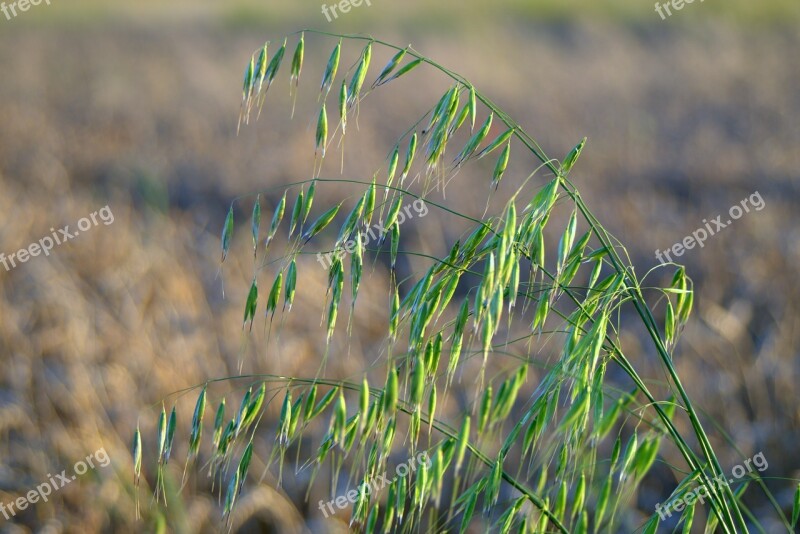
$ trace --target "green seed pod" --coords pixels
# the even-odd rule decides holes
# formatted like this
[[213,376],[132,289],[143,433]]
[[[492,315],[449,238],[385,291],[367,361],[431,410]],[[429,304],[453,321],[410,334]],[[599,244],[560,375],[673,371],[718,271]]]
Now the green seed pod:
[[265,316],[270,314],[271,311],[273,317],[276,310],[282,287],[283,273],[279,272],[274,281],[267,301]]
[[312,205],[314,200],[316,188],[316,180],[313,180],[309,188],[308,193],[303,204],[302,224],[305,224],[310,213]]
[[330,389],[323,397],[319,402],[306,420],[311,421],[324,411],[330,404],[333,400],[334,396],[338,389]]
[[562,521],[565,516],[566,506],[568,494],[568,486],[566,481],[562,480],[557,496],[556,501],[553,512],[554,515]]
[[399,160],[399,145],[396,144],[390,157],[387,174],[386,188],[390,187],[392,183],[395,176],[397,167]]
[[303,409],[303,417],[304,421],[308,422],[314,408],[314,404],[316,400],[317,388],[318,386],[314,385],[308,390],[308,394],[306,396]]
[[370,393],[369,386],[366,375],[362,381],[362,387],[360,392],[359,405],[359,411],[361,423],[361,429],[363,430],[367,418],[367,414],[369,409]]
[[374,176],[372,182],[368,189],[365,193],[364,200],[364,213],[363,220],[365,225],[369,226],[371,222],[374,211],[376,199],[376,181]]
[[257,66],[258,66],[256,74],[257,74],[258,80],[259,85],[257,91],[259,93],[261,92],[264,80],[266,75],[267,69],[268,46],[268,42],[264,44],[261,50]]
[[304,55],[304,35],[302,32],[295,50],[292,61],[290,79],[296,87],[299,83],[299,78],[302,70]]
[[463,463],[469,441],[470,429],[470,422],[471,418],[468,414],[464,419],[459,433],[455,456],[456,460],[455,471],[459,472]]
[[477,159],[479,159],[489,154],[495,150],[502,145],[506,143],[508,148],[511,143],[507,143],[511,137],[514,133],[515,129],[513,128],[509,128],[498,136],[485,148],[478,154]]
[[390,371],[387,380],[386,387],[385,410],[392,415],[396,409],[399,397],[399,383],[396,369],[392,368]]
[[385,79],[397,66],[401,62],[405,55],[407,50],[406,49],[402,49],[393,56],[380,73],[376,80],[373,84],[373,88],[382,84]]
[[332,207],[319,217],[303,235],[302,239],[306,242],[327,227],[337,214],[342,204]]
[[428,405],[429,433],[431,432],[436,410],[437,402],[437,393],[436,384],[432,382],[428,400]]
[[585,144],[588,138],[584,137],[579,144],[575,146],[562,163],[561,170],[562,176],[566,176],[574,165],[580,155]]
[[138,424],[133,439],[132,450],[134,469],[135,484],[138,488],[140,479],[142,464],[142,446],[141,433]]
[[476,101],[476,92],[474,86],[470,86],[469,105],[469,110],[471,121],[471,131],[474,130],[475,125],[477,108]]
[[249,319],[251,322],[250,326],[252,330],[252,325],[257,307],[258,291],[257,284],[257,280],[254,278],[251,285],[246,302],[243,320],[243,329]]
[[372,42],[369,42],[363,51],[359,63],[349,85],[348,90],[349,96],[347,102],[349,107],[355,104],[358,99],[364,81],[366,77],[370,62],[371,56]]
[[415,156],[418,139],[417,131],[415,131],[410,138],[406,153],[405,162],[401,177],[401,183],[407,176],[409,172],[413,162]]
[[215,416],[214,435],[212,441],[214,448],[216,448],[219,446],[223,429],[226,402],[224,398],[223,398],[219,405]]
[[287,271],[287,281],[284,299],[284,309],[290,311],[294,300],[296,289],[297,272],[296,261],[293,259],[290,264]]
[[199,449],[199,448],[203,425],[203,419],[205,411],[207,399],[207,388],[204,387],[197,400],[193,416],[191,429],[189,451],[189,458],[195,457]]
[[221,242],[222,246],[222,254],[221,261],[224,262],[228,252],[234,227],[233,205],[231,205],[227,214],[222,234]]
[[294,202],[294,207],[292,210],[292,219],[289,223],[289,237],[291,238],[295,228],[297,228],[297,223],[300,222],[300,218],[303,213],[303,191],[300,191],[297,196],[297,198]]
[[261,411],[266,395],[266,383],[262,383],[262,384],[255,396],[253,396],[248,405],[245,414],[242,425],[243,428],[247,427],[255,422]]
[[326,107],[324,102],[319,113],[317,124],[315,153],[321,151],[322,157],[324,157],[327,145],[328,125]]
[[320,92],[327,92],[330,88],[337,72],[340,60],[342,39],[341,38],[333,50],[328,61],[322,80],[320,88]]
[[493,118],[493,114],[490,113],[479,131],[472,136],[455,160],[455,164],[459,165],[469,157],[471,156],[488,134],[491,128]]
[[165,449],[167,441],[167,417],[166,412],[164,407],[162,405],[162,410],[160,416],[158,426],[158,454],[159,464],[163,460]]
[[339,119],[342,129],[342,135],[344,136],[346,132],[347,116],[347,104],[348,94],[347,85],[344,79],[340,88],[338,103],[339,115]]
[[283,196],[276,207],[271,223],[269,232],[266,240],[267,248],[275,235],[279,226],[282,221],[285,212],[286,200],[286,192],[284,192]]
[[506,145],[498,159],[495,167],[493,172],[492,187],[496,188],[505,172],[508,164],[510,153],[510,143]]

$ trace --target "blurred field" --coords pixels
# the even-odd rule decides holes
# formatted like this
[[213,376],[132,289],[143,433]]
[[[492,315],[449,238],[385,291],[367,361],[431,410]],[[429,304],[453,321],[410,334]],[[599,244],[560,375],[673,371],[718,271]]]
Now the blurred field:
[[[440,29],[442,25],[453,27],[485,28],[499,21],[523,23],[582,20],[637,21],[649,24],[655,14],[653,3],[612,0],[601,3],[588,0],[504,0],[500,2],[461,2],[457,0],[444,0],[428,5],[416,0],[401,4],[375,0],[372,6],[363,5],[364,9],[356,9],[336,21],[337,25],[348,27],[368,21],[375,30],[391,27],[417,27],[420,23],[434,25],[434,29]],[[30,21],[55,23],[61,26],[83,22],[92,24],[104,21],[129,21],[133,19],[155,23],[170,21],[203,20],[248,25],[281,24],[319,24],[315,17],[321,17],[321,5],[298,3],[267,3],[256,0],[240,0],[228,2],[177,0],[167,7],[155,0],[105,2],[101,0],[77,0],[62,4],[53,0],[53,6],[44,10],[33,10],[23,16]],[[800,14],[800,6],[792,0],[767,0],[757,3],[744,0],[730,0],[725,3],[699,1],[689,3],[671,19],[707,20],[711,18],[732,21],[745,25],[765,23],[789,26]]]
[[[720,427],[713,444],[728,466],[761,450],[770,463],[765,477],[787,511],[794,485],[784,479],[800,477],[798,371],[800,224],[800,62],[800,3],[788,0],[695,3],[662,22],[650,3],[569,1],[436,2],[375,0],[328,25],[317,3],[210,2],[53,1],[7,22],[0,14],[0,251],[8,254],[108,204],[116,220],[7,272],[0,267],[0,348],[6,364],[0,370],[0,501],[6,504],[102,446],[110,453],[111,466],[93,471],[7,522],[0,516],[0,532],[136,532],[154,530],[152,524],[135,522],[129,443],[139,416],[143,434],[152,438],[161,401],[181,389],[242,371],[308,375],[317,369],[325,343],[318,326],[325,280],[313,257],[300,267],[319,276],[299,290],[297,309],[268,347],[261,327],[242,335],[241,313],[251,275],[249,244],[241,237],[219,275],[219,231],[232,198],[265,190],[272,206],[284,191],[276,186],[309,178],[313,148],[312,103],[331,42],[308,37],[303,84],[295,119],[290,123],[283,79],[260,121],[235,136],[242,70],[251,52],[262,43],[305,27],[363,33],[414,47],[470,79],[523,124],[551,156],[560,158],[583,136],[590,138],[574,176],[590,206],[629,249],[640,275],[656,265],[653,250],[666,248],[756,190],[764,197],[766,209],[750,214],[681,259],[696,282],[696,314],[677,351],[677,365],[692,398]],[[444,81],[420,70],[415,81],[373,95],[361,106],[358,134],[346,143],[364,151],[346,156],[348,173],[365,181],[379,168],[394,139],[442,93]],[[241,531],[323,530],[318,511],[302,506],[303,485],[279,493],[266,483],[240,509]],[[386,319],[382,302],[360,301],[352,350],[339,346],[328,371],[341,376],[358,376],[377,356]],[[192,532],[217,532],[220,510],[204,476],[196,476],[169,508],[170,521]],[[447,201],[469,210],[483,210],[489,164],[461,174],[447,191]],[[410,229],[417,248],[439,253],[459,235],[434,214]],[[677,483],[663,467],[635,501],[647,515]],[[336,202],[347,192],[333,186],[320,191],[319,204]],[[386,270],[379,264],[367,283],[378,290],[388,284]],[[648,355],[631,335],[626,350],[647,367]],[[770,517],[766,500],[754,493],[753,514]],[[243,383],[215,385],[216,395],[247,389]],[[310,502],[327,496],[325,483],[314,485]],[[507,176],[499,197],[525,175]],[[183,422],[191,417],[191,395],[181,405]],[[248,199],[236,214],[244,221]],[[143,490],[142,506],[152,504]]]

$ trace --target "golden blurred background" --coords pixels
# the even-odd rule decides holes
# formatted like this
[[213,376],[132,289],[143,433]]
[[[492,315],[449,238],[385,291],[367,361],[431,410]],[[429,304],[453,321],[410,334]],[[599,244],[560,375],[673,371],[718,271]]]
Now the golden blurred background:
[[[590,140],[572,177],[599,218],[627,246],[640,276],[657,264],[653,250],[667,248],[757,190],[766,208],[749,214],[680,259],[696,283],[696,311],[676,352],[676,364],[693,399],[713,423],[714,445],[725,466],[762,450],[770,465],[765,477],[783,508],[789,509],[796,478],[800,478],[798,383],[800,223],[800,6],[796,0],[694,2],[663,21],[649,2],[570,0],[374,1],[328,22],[318,2],[50,0],[10,18],[0,16],[0,253],[10,254],[108,205],[115,219],[0,274],[0,503],[8,503],[102,447],[112,460],[108,467],[93,469],[52,496],[0,522],[0,532],[150,532],[161,527],[150,517],[136,522],[130,443],[137,422],[152,443],[161,402],[173,402],[176,392],[214,378],[253,372],[308,375],[319,366],[325,338],[317,326],[326,281],[313,256],[298,267],[317,273],[299,287],[297,309],[268,344],[262,328],[241,332],[241,315],[251,275],[247,236],[238,237],[221,273],[218,238],[230,202],[258,190],[272,207],[282,195],[280,184],[309,179],[313,154],[314,93],[332,41],[307,36],[306,63],[295,119],[289,120],[290,101],[283,86],[270,96],[264,116],[236,134],[242,70],[255,48],[304,28],[365,34],[414,48],[467,77],[521,123],[553,157],[561,158],[585,135]],[[446,88],[445,79],[420,71],[415,76],[364,101],[346,159],[348,174],[368,181],[396,139]],[[304,491],[278,491],[266,482],[251,491],[237,513],[234,532],[326,531],[314,504],[303,504]],[[373,361],[388,319],[382,302],[363,301],[356,310],[353,344],[331,359],[330,372],[358,376]],[[200,475],[169,506],[163,529],[178,532],[223,531],[216,493]],[[489,166],[458,175],[448,191],[448,202],[481,212]],[[415,224],[412,234],[417,246],[446,251],[458,234],[434,217]],[[645,514],[676,485],[665,467],[633,502]],[[753,494],[752,511],[775,533],[766,497]],[[341,188],[320,188],[319,205],[341,200]],[[215,384],[214,394],[241,394],[247,383]],[[366,284],[385,288],[389,276],[378,266]],[[192,417],[193,393],[180,406],[182,422]],[[327,498],[325,484],[316,484],[309,502]],[[154,505],[147,487],[140,492],[143,510]],[[639,340],[630,338],[626,352],[637,355]],[[236,209],[238,221],[245,221],[247,202]]]

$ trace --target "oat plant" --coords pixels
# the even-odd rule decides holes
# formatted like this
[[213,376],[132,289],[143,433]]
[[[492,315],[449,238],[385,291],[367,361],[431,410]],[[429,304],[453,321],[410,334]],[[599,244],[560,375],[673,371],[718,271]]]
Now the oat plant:
[[[693,284],[681,266],[668,266],[639,279],[625,249],[593,215],[571,177],[587,140],[580,141],[563,159],[551,159],[523,128],[466,79],[414,50],[367,37],[307,31],[256,50],[245,67],[239,127],[269,113],[268,92],[288,68],[294,116],[298,84],[310,75],[302,69],[309,35],[327,63],[318,81],[318,100],[297,107],[313,119],[313,150],[309,142],[309,179],[234,200],[222,227],[222,261],[230,255],[236,231],[251,233],[254,273],[242,313],[246,334],[254,323],[280,324],[276,317],[291,315],[299,282],[320,266],[307,255],[331,251],[326,292],[320,303],[324,321],[316,333],[330,347],[335,331],[352,334],[363,278],[384,265],[391,281],[382,299],[388,313],[381,356],[359,379],[344,380],[325,376],[331,350],[319,355],[319,371],[305,376],[223,377],[199,386],[192,421],[177,421],[175,408],[162,407],[155,440],[135,433],[134,460],[137,495],[140,481],[154,480],[156,500],[165,493],[164,480],[175,436],[186,436],[187,458],[177,472],[198,471],[211,477],[220,499],[222,528],[229,524],[243,496],[268,469],[279,483],[290,472],[308,471],[310,486],[330,487],[330,499],[343,493],[342,475],[356,488],[377,479],[406,458],[424,452],[429,461],[378,491],[360,491],[348,511],[350,528],[366,532],[607,532],[659,530],[659,514],[635,512],[637,490],[656,463],[678,475],[672,499],[699,485],[707,486],[706,506],[690,505],[667,521],[671,529],[732,533],[760,527],[741,499],[747,487],[764,483],[754,476],[732,487],[711,482],[724,473],[698,413],[673,366],[673,350],[693,307]],[[373,177],[323,176],[325,158],[337,157],[371,93],[404,77],[442,76],[450,85],[387,150],[386,164]],[[437,257],[404,248],[403,207],[416,201],[461,223],[467,230]],[[486,196],[494,195],[501,181],[515,190],[496,212],[472,217],[447,204],[445,189],[458,183],[461,169],[486,166]],[[218,382],[244,379],[251,384],[238,401],[211,398],[211,386]],[[358,186],[359,193],[328,205],[314,200],[318,190]],[[627,356],[620,342],[623,326],[647,341],[640,355]],[[399,276],[398,258],[405,255],[426,263],[426,269]],[[260,442],[270,453],[254,472],[254,445]],[[146,440],[156,441],[155,457],[141,453]],[[367,246],[368,229],[378,226],[383,234]],[[787,519],[776,505],[776,514],[789,531],[797,518]],[[374,68],[373,54],[390,58],[384,67]],[[645,286],[644,279],[662,276],[662,287]],[[526,172],[511,171],[512,152]],[[664,466],[667,451],[683,465]],[[261,417],[275,423],[276,433],[267,432]],[[353,64],[344,65],[346,53],[358,53]]]

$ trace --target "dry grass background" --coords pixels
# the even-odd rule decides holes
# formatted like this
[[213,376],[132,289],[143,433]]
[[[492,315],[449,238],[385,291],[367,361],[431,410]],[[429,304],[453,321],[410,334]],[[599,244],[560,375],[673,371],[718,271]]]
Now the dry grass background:
[[[284,94],[263,120],[236,138],[235,125],[243,62],[259,43],[307,25],[332,30],[368,31],[385,39],[409,43],[471,79],[527,127],[551,156],[560,157],[585,134],[590,140],[574,176],[597,215],[629,247],[640,274],[656,264],[652,251],[665,248],[754,191],[762,193],[767,208],[747,216],[683,258],[697,286],[696,313],[677,352],[678,367],[693,398],[748,457],[762,450],[771,464],[766,477],[800,477],[798,380],[800,221],[796,207],[800,201],[800,69],[795,55],[800,39],[794,3],[764,2],[760,17],[733,2],[729,15],[719,6],[691,6],[665,23],[655,13],[612,7],[570,20],[556,2],[532,3],[508,2],[504,10],[469,1],[459,14],[415,1],[403,10],[377,1],[328,26],[316,5],[266,8],[249,3],[176,5],[165,11],[155,2],[106,4],[88,2],[40,7],[11,22],[0,19],[0,251],[10,253],[109,203],[116,219],[9,272],[0,272],[0,502],[7,503],[101,446],[112,456],[112,466],[94,471],[0,526],[2,532],[137,532],[152,526],[134,522],[129,441],[139,416],[145,436],[151,436],[162,398],[213,377],[246,371],[307,375],[318,366],[322,336],[317,329],[324,274],[311,257],[299,267],[317,275],[300,287],[298,308],[268,349],[258,328],[251,339],[240,333],[242,308],[252,270],[246,242],[238,239],[224,273],[226,296],[223,300],[218,272],[218,233],[232,197],[309,177],[313,148],[311,116],[301,97],[296,120],[290,123]],[[363,105],[359,120],[362,154],[347,159],[352,175],[370,176],[410,116],[437,99],[441,86],[418,80],[375,96]],[[302,516],[313,531],[322,529],[314,504],[308,509],[264,485],[241,506],[239,521],[251,515],[281,531],[299,527]],[[331,373],[357,376],[378,350],[386,313],[381,302],[363,301],[358,314],[352,351],[332,360]],[[219,511],[203,477],[193,481],[168,513],[190,531],[216,531]],[[439,250],[457,235],[434,215],[414,225],[415,245]],[[448,202],[473,208],[489,181],[478,172],[456,178],[474,186],[448,188]],[[646,514],[676,483],[663,468],[638,498]],[[330,47],[308,40],[306,85],[315,84]],[[714,443],[725,466],[741,457],[719,437]],[[790,483],[770,482],[781,503],[788,504]],[[385,272],[379,265],[368,284],[386,286]],[[339,199],[340,191],[330,187],[317,201]],[[325,484],[316,484],[311,502],[326,496]],[[637,338],[626,339],[628,355],[637,354]],[[192,399],[181,404],[183,422],[189,419]],[[767,514],[763,499],[755,501],[755,511]],[[219,384],[214,392],[225,395],[232,385]],[[274,204],[283,190],[274,190],[267,202]]]

